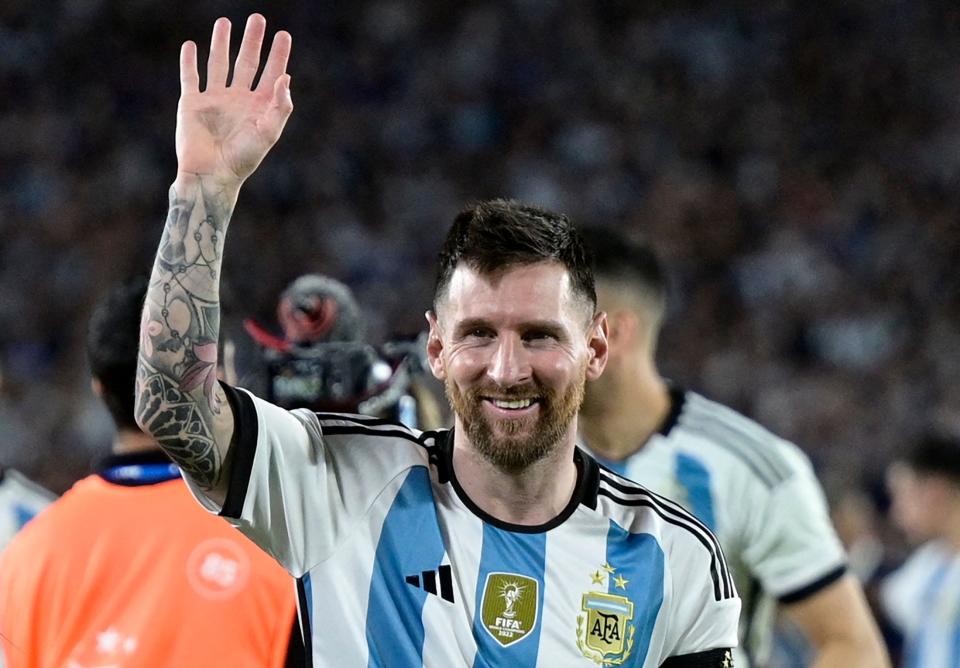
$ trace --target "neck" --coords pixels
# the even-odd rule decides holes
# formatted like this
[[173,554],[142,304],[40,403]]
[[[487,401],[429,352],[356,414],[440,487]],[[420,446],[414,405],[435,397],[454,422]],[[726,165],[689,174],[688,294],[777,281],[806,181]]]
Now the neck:
[[652,359],[646,356],[639,356],[632,361],[626,363],[613,375],[613,388],[596,389],[588,410],[581,411],[580,426],[584,441],[592,451],[604,458],[616,461],[622,460],[640,450],[665,421],[671,409],[671,400],[668,387],[655,368]]
[[159,447],[154,439],[140,431],[131,429],[121,428],[118,432],[112,447],[112,452],[117,455],[156,451]]
[[955,498],[947,515],[944,525],[943,538],[952,548],[955,552],[960,553],[960,499]]
[[505,471],[497,467],[475,450],[457,416],[452,458],[457,480],[472,502],[486,513],[506,523],[538,527],[556,518],[570,502],[576,485],[577,472],[573,457],[575,425],[572,426],[564,440],[550,455],[519,472]]

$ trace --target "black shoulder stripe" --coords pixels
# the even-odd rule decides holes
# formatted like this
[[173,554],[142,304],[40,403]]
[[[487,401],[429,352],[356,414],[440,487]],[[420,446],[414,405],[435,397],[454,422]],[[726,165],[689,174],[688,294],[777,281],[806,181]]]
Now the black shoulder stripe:
[[713,552],[719,555],[722,566],[721,572],[724,576],[724,589],[732,595],[735,590],[733,579],[723,557],[723,551],[718,539],[712,531],[692,513],[673,501],[627,480],[614,478],[608,475],[602,475],[601,480],[623,494],[631,494],[646,497],[663,512],[671,514],[674,518],[688,523],[697,529],[710,543],[713,547]]
[[404,439],[417,444],[423,447],[429,447],[422,440],[412,433],[399,429],[375,429],[367,428],[357,425],[322,425],[322,434],[326,436],[329,435],[361,435],[375,437],[391,437]]
[[647,507],[654,511],[663,521],[688,530],[704,547],[710,555],[710,571],[713,584],[713,591],[715,600],[719,601],[730,597],[729,592],[719,573],[715,552],[707,539],[689,525],[665,514],[654,504],[648,499],[624,499],[616,496],[606,488],[601,487],[598,491],[598,495],[605,496],[622,505]]
[[[678,516],[688,520],[699,528],[713,539],[713,533],[704,523],[692,513],[684,508],[679,504],[642,486],[636,484],[622,478],[617,478],[601,473],[601,481],[607,484],[623,494],[643,495],[660,502],[661,506]],[[713,542],[719,547],[718,541]]]
[[[713,532],[693,514],[675,502],[627,480],[614,478],[603,474],[600,479],[623,494],[632,494],[647,497],[664,512],[670,513],[673,517],[689,523],[698,529],[703,536],[712,544],[714,552],[722,556],[723,552],[718,540]],[[726,566],[725,561],[721,558],[722,567],[721,572],[724,576],[724,591],[732,594],[735,590],[732,576]]]
[[792,475],[792,468],[777,452],[768,446],[768,439],[777,439],[776,436],[757,423],[727,407],[717,404],[694,394],[689,403],[690,409],[683,415],[706,429],[718,428],[727,434],[731,445],[741,446],[743,451],[748,457],[760,459],[776,481],[780,482]]
[[747,467],[762,484],[769,489],[775,487],[778,481],[775,475],[761,467],[741,448],[736,445],[736,440],[732,441],[717,438],[717,432],[708,426],[698,424],[689,419],[682,417],[679,424],[693,434],[702,436],[726,450],[743,462]]
[[349,422],[366,426],[392,426],[405,428],[401,423],[394,420],[391,420],[356,414],[319,412],[314,413],[321,422],[328,421]]

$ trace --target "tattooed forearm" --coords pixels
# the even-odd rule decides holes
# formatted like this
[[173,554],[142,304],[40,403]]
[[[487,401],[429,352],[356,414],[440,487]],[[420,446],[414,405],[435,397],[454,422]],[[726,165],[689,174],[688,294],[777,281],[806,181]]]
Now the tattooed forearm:
[[198,177],[180,178],[170,191],[170,207],[149,287],[142,322],[137,388],[137,421],[143,429],[152,435],[184,472],[205,488],[212,489],[222,482],[231,421],[222,420],[223,393],[217,382],[217,345],[220,319],[219,280],[226,227],[236,198],[236,190],[218,188]]

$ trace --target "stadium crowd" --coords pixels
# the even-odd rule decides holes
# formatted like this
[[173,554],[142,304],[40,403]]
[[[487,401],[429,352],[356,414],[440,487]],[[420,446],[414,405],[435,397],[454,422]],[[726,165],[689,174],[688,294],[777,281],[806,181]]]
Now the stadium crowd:
[[[955,268],[960,257],[960,83],[959,10],[949,3],[829,2],[813,13],[799,2],[748,2],[735,9],[707,3],[441,2],[431,0],[384,0],[358,3],[286,3],[267,9],[273,26],[295,29],[293,74],[297,110],[283,139],[242,195],[225,268],[226,304],[231,314],[270,320],[279,290],[297,275],[318,270],[350,283],[365,308],[374,339],[420,331],[431,293],[433,259],[449,220],[466,200],[505,195],[560,210],[586,223],[616,226],[652,238],[671,270],[674,289],[659,355],[666,375],[745,412],[807,450],[829,488],[857,483],[879,490],[886,466],[932,417],[955,422],[960,414],[960,275]],[[0,405],[0,460],[59,492],[85,473],[110,440],[111,422],[88,388],[81,324],[105,286],[150,264],[166,204],[160,194],[175,170],[171,136],[178,79],[169,65],[184,35],[203,40],[211,19],[223,13],[240,22],[253,4],[218,2],[13,2],[0,9],[0,136],[0,363],[5,379]]]

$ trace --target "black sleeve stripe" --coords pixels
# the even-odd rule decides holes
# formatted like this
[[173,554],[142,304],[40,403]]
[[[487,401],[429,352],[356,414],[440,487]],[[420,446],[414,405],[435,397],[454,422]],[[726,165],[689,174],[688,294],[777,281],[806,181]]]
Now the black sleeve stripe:
[[312,633],[312,621],[309,614],[310,608],[303,577],[296,579],[298,602],[298,612],[303,643],[306,660],[303,665],[307,668],[313,668]]
[[622,494],[636,495],[643,499],[648,499],[647,503],[641,504],[631,500],[621,498],[608,493],[604,495],[627,505],[646,505],[658,511],[658,515],[665,518],[665,513],[669,514],[680,523],[672,522],[679,526],[683,526],[696,535],[711,553],[711,558],[719,562],[720,566],[719,571],[723,581],[723,598],[730,598],[734,596],[735,588],[732,577],[726,564],[721,546],[712,531],[691,513],[677,504],[646,489],[635,484],[628,484],[626,480],[618,480],[601,472],[601,482],[613,487]]
[[620,504],[628,506],[640,506],[650,508],[664,521],[670,524],[686,529],[700,542],[710,555],[710,571],[713,584],[714,599],[718,601],[734,597],[729,587],[725,575],[720,575],[726,568],[722,558],[718,559],[716,551],[709,540],[701,533],[688,523],[664,513],[662,509],[648,499],[625,499],[614,496],[609,490],[602,487],[597,491],[599,495],[605,496]]
[[230,446],[230,468],[227,495],[219,515],[235,519],[241,516],[251,474],[256,449],[258,430],[258,421],[255,406],[250,396],[225,384],[221,383],[234,416],[234,428]]
[[358,425],[321,425],[322,434],[331,436],[338,435],[360,435],[376,437],[387,437],[404,439],[417,444],[425,448],[429,447],[419,438],[411,432],[399,429],[375,429],[365,428]]
[[735,590],[732,575],[726,565],[721,544],[712,530],[708,527],[693,514],[679,504],[669,499],[622,477],[603,476],[606,482],[623,493],[645,496],[660,507],[665,512],[670,512],[674,516],[690,522],[698,528],[709,540],[713,546],[715,552],[721,556],[721,561],[725,575],[724,581],[727,589],[732,595]]
[[776,486],[781,480],[767,472],[762,471],[755,461],[739,447],[736,445],[736,441],[720,438],[717,430],[707,425],[702,425],[691,420],[684,419],[681,426],[692,434],[706,439],[725,450],[742,462],[764,487],[770,489]]
[[733,668],[734,666],[731,649],[714,649],[692,654],[671,657],[661,664],[661,668]]
[[795,603],[804,600],[817,593],[839,580],[847,573],[847,566],[844,564],[819,578],[813,582],[798,589],[778,597],[779,602],[785,604]]
[[387,426],[405,428],[403,424],[397,421],[356,414],[317,412],[315,414],[321,423],[325,421],[348,422],[365,426]]

